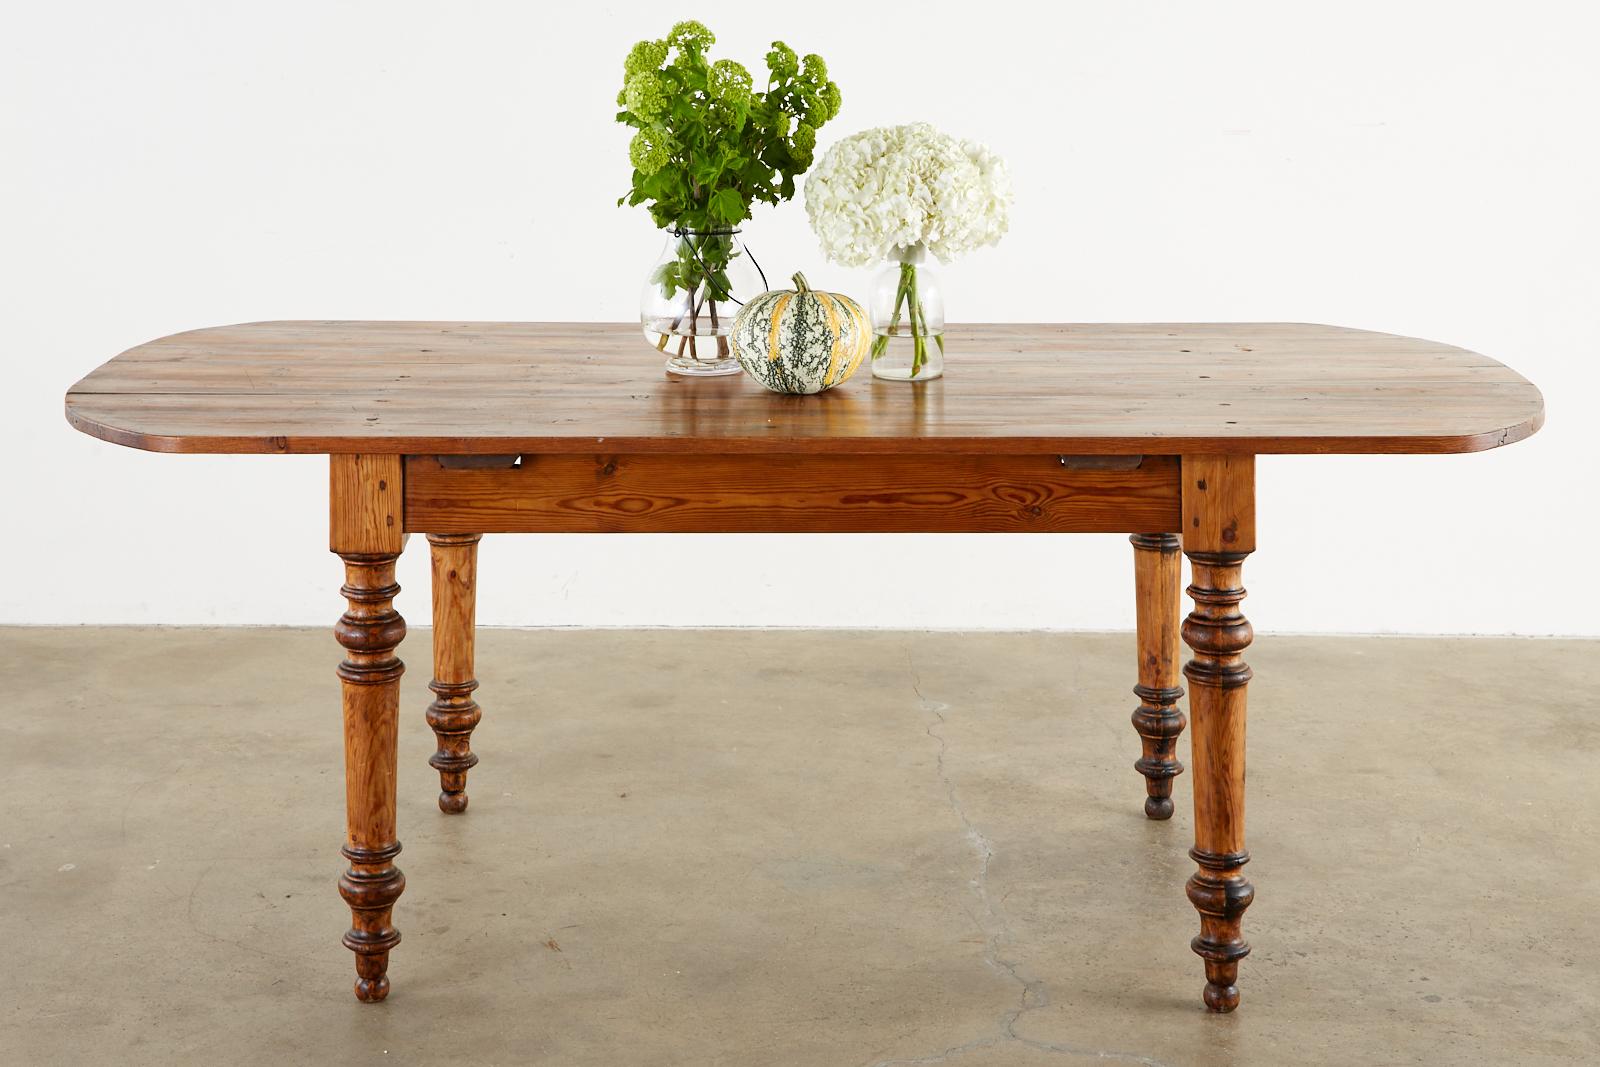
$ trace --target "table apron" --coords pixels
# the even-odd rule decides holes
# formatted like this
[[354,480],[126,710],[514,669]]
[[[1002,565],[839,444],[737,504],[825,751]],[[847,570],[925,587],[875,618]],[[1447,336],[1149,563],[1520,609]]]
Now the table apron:
[[1055,455],[597,454],[525,454],[500,460],[500,467],[461,466],[450,457],[407,455],[404,464],[404,530],[423,533],[494,533],[1067,532],[1163,533],[1181,530],[1180,464],[1177,456],[1148,456],[1109,466]]

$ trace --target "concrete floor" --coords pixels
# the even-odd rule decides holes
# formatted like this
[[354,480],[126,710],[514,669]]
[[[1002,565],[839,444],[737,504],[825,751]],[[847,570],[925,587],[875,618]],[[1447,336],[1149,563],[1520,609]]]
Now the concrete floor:
[[403,895],[389,1002],[365,1007],[351,998],[352,956],[337,943],[348,915],[335,890],[343,807],[334,643],[326,631],[166,629],[0,629],[0,679],[11,705],[0,723],[0,1063],[419,1063],[857,1067],[948,1062],[968,1067],[1061,1067],[1068,1064],[1535,1064],[1600,1062],[1600,964],[1593,904],[1600,892],[1600,698],[1594,685],[1600,642],[1262,636],[1252,651],[1250,956],[1241,968],[1242,1010],[1225,1018],[1200,1011],[1201,966],[1187,946],[1198,925],[1181,888],[1190,870],[1189,777],[1178,778],[1178,816],[1163,825],[1141,816],[1129,635],[689,631],[482,632],[480,753],[464,818],[438,813],[426,725],[428,632],[409,638],[400,783]]

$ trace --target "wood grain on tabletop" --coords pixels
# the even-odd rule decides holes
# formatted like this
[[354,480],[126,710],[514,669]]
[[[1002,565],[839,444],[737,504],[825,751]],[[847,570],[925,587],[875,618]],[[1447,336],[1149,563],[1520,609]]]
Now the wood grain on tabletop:
[[1542,424],[1543,398],[1530,382],[1492,359],[1453,346],[1385,334],[1307,324],[1115,324],[951,326],[949,370],[941,380],[913,385],[873,380],[865,370],[843,386],[814,397],[770,394],[742,375],[692,381],[669,376],[634,324],[258,322],[186,332],[132,348],[83,378],[66,396],[67,419],[86,434],[153,451],[235,453],[550,453],[719,451],[724,453],[867,452],[1025,453],[1415,453],[1475,451],[1521,440]]

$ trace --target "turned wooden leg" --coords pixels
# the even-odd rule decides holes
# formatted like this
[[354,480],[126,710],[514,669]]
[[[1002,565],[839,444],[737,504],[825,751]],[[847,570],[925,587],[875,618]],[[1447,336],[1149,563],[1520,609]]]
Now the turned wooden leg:
[[1142,753],[1134,767],[1146,780],[1145,814],[1151,819],[1166,820],[1173,814],[1172,779],[1184,769],[1174,753],[1187,720],[1175,704],[1185,693],[1179,682],[1180,538],[1175,534],[1132,534],[1135,558],[1138,683],[1133,689],[1141,702],[1131,719],[1141,739]]
[[1212,1012],[1230,1012],[1238,1006],[1237,972],[1240,960],[1250,952],[1241,932],[1242,917],[1255,892],[1241,871],[1250,858],[1246,850],[1244,816],[1246,697],[1251,672],[1241,655],[1252,639],[1252,627],[1239,609],[1245,594],[1241,576],[1243,559],[1254,549],[1254,456],[1186,456],[1182,459],[1184,548],[1191,564],[1193,581],[1188,590],[1195,608],[1182,625],[1182,636],[1194,655],[1183,671],[1190,684],[1191,754],[1195,816],[1195,845],[1190,854],[1200,868],[1187,882],[1187,895],[1200,914],[1201,931],[1191,948],[1203,958],[1207,979],[1203,1001]]
[[472,697],[479,684],[474,676],[476,559],[480,534],[429,534],[432,568],[434,678],[429,685],[435,696],[425,715],[439,746],[428,763],[439,772],[441,787],[438,804],[445,813],[463,813],[469,804],[466,789],[467,772],[480,760],[470,749],[470,735],[481,719],[481,709]]
[[405,887],[405,878],[392,862],[401,849],[396,833],[396,788],[399,685],[404,666],[394,653],[406,633],[405,623],[392,604],[396,594],[395,563],[405,542],[398,516],[401,470],[399,456],[332,456],[333,547],[344,562],[346,580],[341,592],[349,603],[334,632],[347,653],[337,672],[341,680],[344,731],[347,832],[342,852],[349,865],[338,882],[341,895],[351,909],[352,925],[342,942],[356,954],[356,997],[363,1002],[383,1001],[391,988],[386,972],[390,952],[401,939],[391,920],[393,907]]
[[346,583],[341,591],[350,603],[335,632],[348,654],[338,671],[342,683],[346,771],[347,839],[342,851],[350,866],[339,881],[340,892],[352,911],[352,927],[343,937],[344,944],[357,954],[356,996],[363,1001],[381,1001],[388,993],[387,967],[389,952],[401,939],[391,922],[392,907],[404,889],[404,876],[391,862],[402,848],[396,838],[396,789],[399,680],[405,668],[394,652],[405,634],[405,622],[391,604],[400,587],[394,582],[396,554],[341,554],[346,570]]

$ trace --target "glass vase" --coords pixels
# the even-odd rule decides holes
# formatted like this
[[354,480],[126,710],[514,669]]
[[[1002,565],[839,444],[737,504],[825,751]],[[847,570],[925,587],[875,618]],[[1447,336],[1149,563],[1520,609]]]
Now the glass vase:
[[869,302],[869,314],[875,335],[871,351],[873,375],[878,378],[903,381],[926,381],[942,376],[944,363],[944,302],[939,276],[921,245],[903,249],[895,259],[889,261],[875,278]]
[[667,356],[666,369],[675,374],[693,376],[736,374],[741,370],[728,342],[734,318],[742,303],[767,289],[764,277],[743,244],[738,230],[696,231],[678,229],[667,231],[665,245],[641,291],[640,318],[646,341]]

